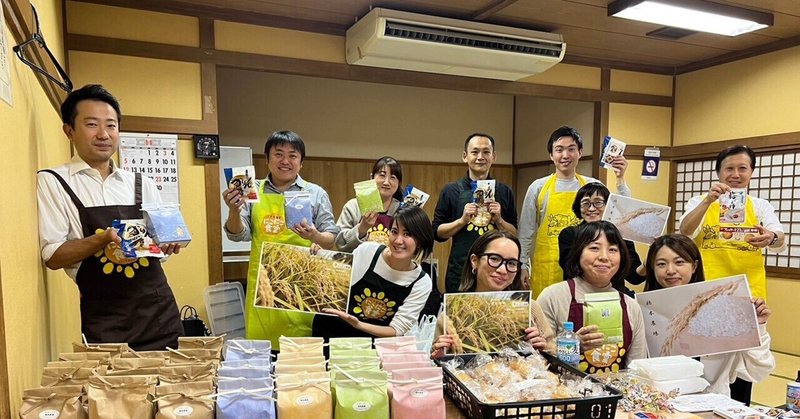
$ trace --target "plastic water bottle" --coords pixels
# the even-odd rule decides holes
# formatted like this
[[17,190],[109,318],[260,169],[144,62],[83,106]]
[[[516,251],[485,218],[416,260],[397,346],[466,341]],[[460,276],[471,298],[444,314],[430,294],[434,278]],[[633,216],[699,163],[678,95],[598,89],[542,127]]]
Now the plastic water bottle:
[[559,333],[556,339],[557,351],[557,356],[559,360],[576,368],[580,360],[580,341],[577,335],[573,331],[573,323],[568,321],[563,323],[563,331]]

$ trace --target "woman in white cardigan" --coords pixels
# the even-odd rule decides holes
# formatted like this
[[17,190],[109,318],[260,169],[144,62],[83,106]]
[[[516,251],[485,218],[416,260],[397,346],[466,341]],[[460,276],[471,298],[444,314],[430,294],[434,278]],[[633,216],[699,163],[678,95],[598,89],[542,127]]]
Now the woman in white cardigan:
[[[704,378],[711,384],[707,392],[727,395],[736,400],[749,404],[752,383],[760,381],[767,377],[775,367],[775,361],[770,349],[770,337],[766,328],[766,323],[771,311],[762,298],[754,298],[753,302],[756,311],[761,342],[760,347],[748,350],[700,357],[701,361],[704,365]],[[695,243],[686,236],[678,234],[670,234],[658,238],[650,247],[646,263],[646,291],[684,285],[690,283],[701,282],[705,280],[700,252]]]

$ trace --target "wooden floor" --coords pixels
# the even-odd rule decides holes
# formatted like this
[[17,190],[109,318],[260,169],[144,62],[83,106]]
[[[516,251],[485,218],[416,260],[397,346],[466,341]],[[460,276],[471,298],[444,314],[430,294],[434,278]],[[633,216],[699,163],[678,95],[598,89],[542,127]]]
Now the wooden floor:
[[758,405],[769,406],[773,407],[785,404],[786,400],[786,387],[788,381],[794,381],[800,368],[800,356],[789,355],[777,352],[773,352],[776,362],[776,368],[769,377],[761,382],[754,385],[752,397],[752,405]]

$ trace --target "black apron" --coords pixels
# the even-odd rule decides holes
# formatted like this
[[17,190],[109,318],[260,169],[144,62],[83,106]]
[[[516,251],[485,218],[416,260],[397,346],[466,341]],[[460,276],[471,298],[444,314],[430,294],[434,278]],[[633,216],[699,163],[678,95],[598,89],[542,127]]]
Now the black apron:
[[[355,316],[362,322],[382,326],[389,326],[397,310],[409,295],[417,282],[425,276],[425,272],[421,271],[417,279],[407,286],[397,285],[383,278],[375,272],[375,267],[386,246],[380,245],[377,250],[368,268],[363,277],[351,286],[348,307],[348,314]],[[336,337],[373,337],[372,335],[354,328],[340,318],[326,315],[315,315],[312,327],[312,335],[325,338]]]
[[[80,292],[81,330],[89,343],[128,343],[133,350],[164,350],[167,346],[176,348],[178,337],[183,335],[179,312],[171,289],[168,284],[158,258],[126,258],[117,244],[111,243],[102,250],[82,261],[75,278]],[[60,175],[51,170],[42,170],[54,175],[71,198],[79,213],[84,237],[89,237],[108,228],[114,219],[141,219],[142,187],[141,173],[135,173],[135,204],[86,207]]]

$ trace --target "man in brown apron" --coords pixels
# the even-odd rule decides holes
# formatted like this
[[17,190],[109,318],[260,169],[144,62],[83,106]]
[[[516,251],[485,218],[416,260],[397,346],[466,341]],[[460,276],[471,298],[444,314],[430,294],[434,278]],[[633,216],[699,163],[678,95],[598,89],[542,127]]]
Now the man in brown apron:
[[[111,227],[114,219],[142,219],[141,203],[160,203],[160,197],[155,183],[149,178],[117,168],[112,156],[118,149],[120,112],[119,105],[115,98],[100,85],[88,85],[71,93],[61,107],[63,129],[75,149],[75,157],[65,165],[39,172],[37,190],[40,238],[43,259],[49,269],[64,269],[77,283],[81,296],[81,330],[89,343],[126,342],[135,350],[154,350],[176,345],[182,329],[178,308],[158,258],[128,258],[121,252],[119,234]],[[167,255],[178,252],[179,246],[166,244],[161,250]]]

